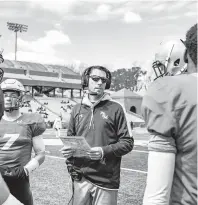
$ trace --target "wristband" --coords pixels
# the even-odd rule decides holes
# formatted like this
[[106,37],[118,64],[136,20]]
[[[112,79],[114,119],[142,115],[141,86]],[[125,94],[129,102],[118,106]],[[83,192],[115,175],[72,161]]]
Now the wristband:
[[33,158],[24,166],[24,169],[27,176],[28,176],[35,170],[39,167],[39,163],[37,159]]

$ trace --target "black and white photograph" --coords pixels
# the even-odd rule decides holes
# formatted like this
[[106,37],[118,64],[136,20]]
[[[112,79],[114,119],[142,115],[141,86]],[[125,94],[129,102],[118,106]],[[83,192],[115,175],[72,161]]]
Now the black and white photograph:
[[0,0],[0,205],[197,205],[197,76],[197,25],[198,3],[194,0],[57,0]]

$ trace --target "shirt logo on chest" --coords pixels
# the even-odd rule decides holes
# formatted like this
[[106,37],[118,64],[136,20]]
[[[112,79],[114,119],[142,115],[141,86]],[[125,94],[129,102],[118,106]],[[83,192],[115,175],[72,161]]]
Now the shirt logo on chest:
[[22,120],[17,120],[17,124],[20,125],[25,125],[25,122]]
[[79,118],[82,118],[83,116],[83,114],[79,114]]
[[101,115],[103,119],[108,119],[108,116],[105,112],[101,111],[100,114]]

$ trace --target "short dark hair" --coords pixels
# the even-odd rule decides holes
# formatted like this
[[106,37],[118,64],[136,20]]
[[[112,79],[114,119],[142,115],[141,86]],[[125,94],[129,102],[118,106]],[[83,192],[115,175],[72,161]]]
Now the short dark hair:
[[106,73],[106,77],[109,78],[109,74],[110,72],[107,68],[102,66],[96,65],[97,66],[92,66],[88,68],[89,72],[88,74],[89,76],[91,72],[96,69],[103,71]]
[[197,24],[193,25],[187,32],[186,35],[186,39],[185,43],[187,51],[194,64],[197,66]]

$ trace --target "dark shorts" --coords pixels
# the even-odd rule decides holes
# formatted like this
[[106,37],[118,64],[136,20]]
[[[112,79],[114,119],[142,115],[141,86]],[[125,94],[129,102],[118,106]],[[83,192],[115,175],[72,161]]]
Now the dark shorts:
[[14,196],[22,203],[25,205],[33,205],[33,202],[32,193],[30,189],[29,179],[11,179],[8,177],[4,177],[4,179],[7,185],[10,190],[10,193]]

